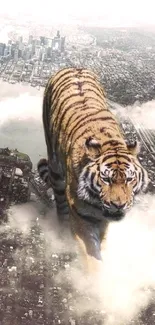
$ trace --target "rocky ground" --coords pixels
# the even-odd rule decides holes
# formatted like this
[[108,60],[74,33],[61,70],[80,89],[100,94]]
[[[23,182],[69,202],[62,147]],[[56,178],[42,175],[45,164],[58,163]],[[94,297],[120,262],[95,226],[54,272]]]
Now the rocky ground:
[[[50,208],[33,195],[31,203],[26,204],[14,213],[14,206],[9,213],[9,218],[7,223],[1,225],[0,234],[0,325],[55,325],[59,324],[68,325],[108,325],[103,320],[107,318],[103,311],[94,310],[90,307],[91,311],[78,314],[78,301],[82,302],[86,305],[90,305],[90,299],[85,291],[82,296],[76,287],[74,290],[71,284],[72,262],[77,266],[79,265],[77,257],[75,244],[72,242],[69,248],[68,243],[61,241],[61,248],[56,237],[55,238],[56,223],[52,223],[49,214]],[[154,301],[135,318],[122,325],[151,325],[155,324],[155,306]],[[142,147],[140,155],[143,165],[147,167],[152,183],[149,189],[150,193],[155,191],[154,160],[154,156],[148,153],[148,148]],[[127,137],[136,133],[132,125],[126,121],[124,125],[124,130]],[[155,142],[155,134],[148,132],[148,138]],[[113,322],[115,325],[120,323]],[[72,249],[73,253],[69,254]]]

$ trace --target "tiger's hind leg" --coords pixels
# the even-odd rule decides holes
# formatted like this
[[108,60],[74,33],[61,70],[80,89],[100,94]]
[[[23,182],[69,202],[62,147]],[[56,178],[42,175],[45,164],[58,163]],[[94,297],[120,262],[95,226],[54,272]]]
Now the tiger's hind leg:
[[68,206],[66,198],[65,189],[66,185],[65,184],[65,180],[63,176],[63,174],[61,170],[61,166],[54,160],[49,163],[47,159],[40,159],[37,166],[39,175],[48,186],[48,187],[52,187],[54,193],[56,205],[58,217],[60,224],[60,225],[66,221],[68,220],[69,211],[68,210]]

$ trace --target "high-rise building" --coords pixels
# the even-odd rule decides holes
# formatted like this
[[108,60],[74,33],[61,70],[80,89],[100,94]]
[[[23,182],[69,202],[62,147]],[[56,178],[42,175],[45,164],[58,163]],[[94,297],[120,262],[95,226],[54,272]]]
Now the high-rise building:
[[60,38],[60,31],[58,29],[56,37],[59,38]]
[[14,61],[18,61],[18,49],[15,49],[14,54]]
[[61,52],[64,52],[65,48],[65,37],[61,37]]
[[21,35],[19,38],[18,48],[21,52],[24,46],[23,41],[23,37]]
[[19,43],[18,49],[21,51],[23,50],[24,46],[24,44],[23,43]]
[[31,44],[33,40],[33,36],[31,35],[29,35],[29,38],[28,43]]
[[8,54],[8,49],[9,48],[5,47],[4,52],[4,53],[5,58]]
[[14,42],[11,46],[11,56],[14,57],[14,53],[16,48],[16,44]]
[[3,56],[4,55],[4,51],[6,46],[4,43],[0,43],[0,56]]
[[43,36],[42,37],[41,35],[40,40],[41,45],[46,46],[48,45],[48,38],[47,38]]
[[46,58],[46,53],[42,53],[41,61],[42,60],[43,62]]
[[51,47],[47,47],[49,48],[46,48],[46,57],[49,58],[51,57]]
[[45,37],[44,36],[40,36],[40,39],[41,45],[45,45]]
[[8,49],[8,53],[11,57],[11,45],[9,43],[7,47]]
[[37,59],[41,59],[41,55],[42,55],[40,46],[36,46],[35,51],[35,55]]
[[65,43],[65,37],[61,37],[60,34],[60,33],[58,30],[56,35],[52,40],[52,50],[55,51],[64,51]]
[[30,59],[31,58],[31,54],[29,50],[26,50],[24,54],[24,57],[26,61]]
[[23,43],[23,37],[21,35],[18,40],[20,42],[18,43]]
[[36,39],[35,41],[35,45],[38,46],[42,45],[41,44],[41,43],[40,39]]

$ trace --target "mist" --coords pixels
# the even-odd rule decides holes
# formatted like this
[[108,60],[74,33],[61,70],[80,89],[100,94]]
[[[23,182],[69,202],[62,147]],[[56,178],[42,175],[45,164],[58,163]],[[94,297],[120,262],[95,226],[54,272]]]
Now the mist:
[[123,107],[117,104],[115,105],[114,103],[114,107],[116,107],[116,111],[118,114],[119,112],[121,116],[128,117],[129,117],[135,126],[136,123],[136,127],[140,128],[141,127],[154,130],[155,128],[155,122],[154,124],[155,118],[155,100],[153,100],[142,104],[136,103],[132,106]]
[[[7,97],[9,92],[9,88],[4,86],[2,93],[0,104],[0,147],[6,147],[15,148],[28,154],[35,165],[39,159],[40,155],[46,156],[46,150],[43,131],[42,120],[42,92],[36,93],[31,90],[24,93],[23,91],[24,87],[15,87],[14,92],[13,89],[9,97]],[[6,94],[6,89],[8,89],[8,91]]]

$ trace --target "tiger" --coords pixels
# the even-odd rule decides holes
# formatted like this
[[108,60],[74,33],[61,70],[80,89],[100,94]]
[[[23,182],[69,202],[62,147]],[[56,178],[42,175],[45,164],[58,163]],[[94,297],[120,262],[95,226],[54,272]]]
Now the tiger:
[[122,219],[133,204],[135,195],[146,190],[149,181],[147,171],[143,168],[138,159],[139,147],[138,142],[128,143],[123,134],[120,126],[114,114],[109,110],[106,97],[105,91],[99,80],[98,76],[90,70],[83,68],[71,68],[60,69],[55,75],[50,77],[48,82],[45,88],[43,100],[43,122],[44,132],[47,149],[47,159],[43,158],[38,162],[38,171],[40,176],[47,184],[53,188],[59,220],[60,224],[66,216],[69,216],[69,222],[74,236],[81,248],[88,272],[93,272],[99,270],[102,260],[101,250],[105,240],[110,221],[118,221]]

